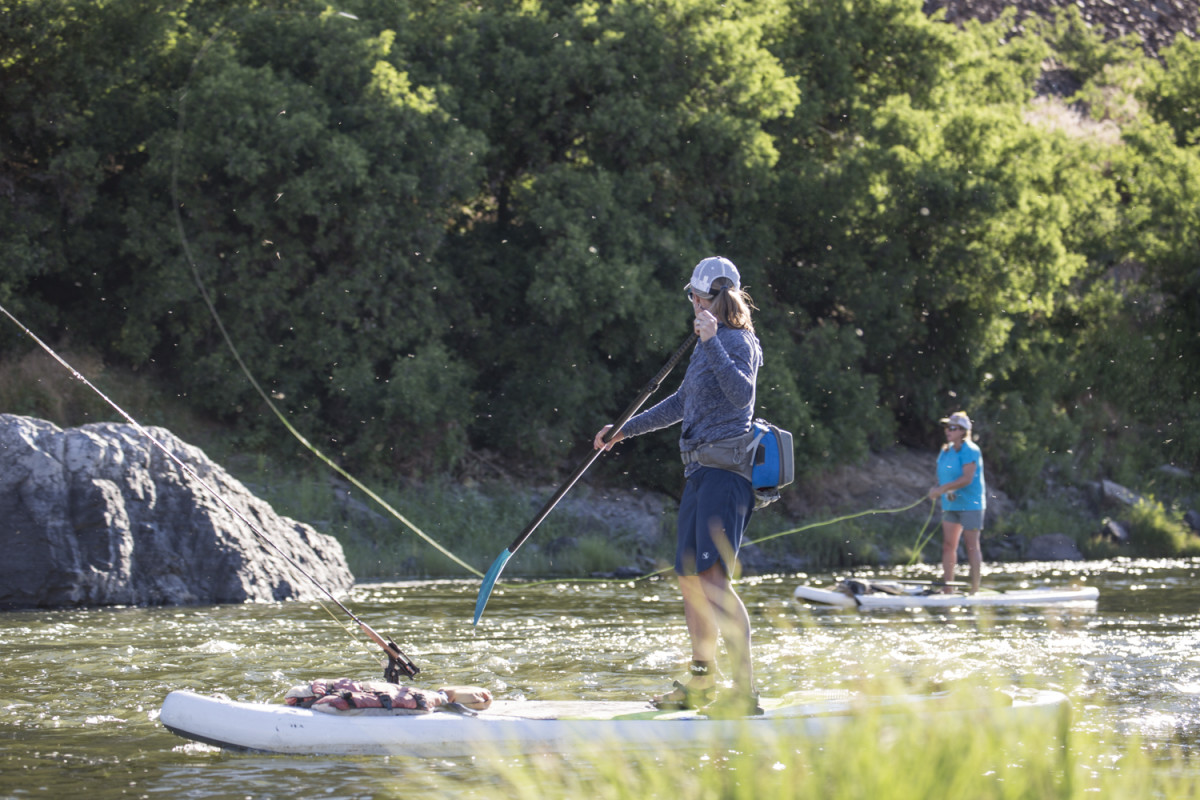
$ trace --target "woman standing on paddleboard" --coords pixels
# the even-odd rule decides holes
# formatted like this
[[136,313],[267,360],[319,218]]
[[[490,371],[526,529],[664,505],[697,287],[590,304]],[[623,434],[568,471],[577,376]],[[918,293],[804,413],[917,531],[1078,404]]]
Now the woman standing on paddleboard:
[[[944,584],[953,582],[959,541],[963,539],[968,557],[971,593],[977,592],[980,587],[982,558],[980,540],[986,506],[984,468],[981,450],[971,439],[972,422],[964,412],[958,411],[940,421],[944,428],[946,442],[939,454],[937,464],[937,485],[930,489],[928,495],[932,501],[941,496],[943,537],[942,558]],[[952,592],[950,585],[943,591]]]
[[[752,300],[742,291],[738,268],[727,258],[709,257],[698,263],[685,289],[692,304],[695,334],[700,338],[678,391],[651,408],[631,418],[606,445],[604,437],[612,426],[606,426],[595,435],[594,448],[609,448],[620,440],[682,423],[680,446],[686,482],[679,509],[676,567],[692,649],[691,677],[687,685],[676,682],[673,690],[651,701],[659,708],[707,708],[711,712],[735,715],[762,713],[754,687],[750,648],[750,617],[731,583],[731,576],[736,575],[738,550],[756,503],[748,473],[749,455],[739,464],[729,455],[747,451],[739,444],[752,430],[757,372],[762,363],[762,351],[751,321]],[[732,691],[714,700],[718,633],[723,640],[733,662]]]

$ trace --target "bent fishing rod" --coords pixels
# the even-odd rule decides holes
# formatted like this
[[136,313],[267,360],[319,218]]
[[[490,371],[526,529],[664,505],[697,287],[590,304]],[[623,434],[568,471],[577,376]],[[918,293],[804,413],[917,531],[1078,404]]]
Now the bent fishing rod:
[[[526,527],[495,560],[484,576],[480,588],[474,613],[473,626],[478,624],[498,577],[509,560],[598,457],[608,449],[603,447],[593,451],[575,470]],[[638,396],[613,424],[603,440],[606,445],[612,441],[628,421],[657,389],[670,372],[695,343],[699,337],[693,332],[680,346],[667,362],[649,382]]]
[[401,673],[409,677],[415,676],[420,670],[400,649],[392,640],[384,638],[355,614],[235,507],[197,474],[195,470],[159,441],[142,425],[76,370],[0,304],[0,311],[19,327],[48,354],[81,382],[102,398],[155,446],[197,482],[228,510],[236,516],[258,538],[272,548],[300,574],[306,578],[344,612],[371,639],[384,651],[389,659],[384,674],[387,681],[398,682]]

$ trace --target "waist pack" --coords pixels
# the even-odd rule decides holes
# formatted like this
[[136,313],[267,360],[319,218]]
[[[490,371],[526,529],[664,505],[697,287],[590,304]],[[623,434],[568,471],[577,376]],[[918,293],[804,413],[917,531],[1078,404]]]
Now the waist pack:
[[779,498],[778,489],[789,484],[794,480],[793,442],[791,433],[763,419],[755,419],[748,433],[738,437],[703,444],[691,451],[681,454],[684,464],[696,462],[702,465],[731,471],[741,475],[750,481],[756,496],[756,508],[760,508]]
[[794,454],[792,433],[764,420],[757,418],[752,429],[758,434],[752,478],[752,486],[756,489],[779,489],[794,482]]

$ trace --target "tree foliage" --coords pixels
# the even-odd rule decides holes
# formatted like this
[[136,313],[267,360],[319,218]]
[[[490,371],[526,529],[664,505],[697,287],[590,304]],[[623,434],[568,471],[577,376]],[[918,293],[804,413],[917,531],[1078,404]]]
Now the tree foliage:
[[[310,1],[0,0],[0,301],[49,338],[89,345],[106,360],[149,373],[257,446],[275,424],[238,364],[239,359],[298,427],[352,465],[409,472],[456,469],[470,450],[495,450],[517,463],[556,467],[587,446],[590,434],[624,407],[688,332],[681,286],[699,257],[724,253],[741,266],[767,356],[759,386],[759,411],[795,431],[801,469],[814,470],[895,443],[931,446],[938,417],[961,406],[979,418],[1000,476],[1031,492],[1046,468],[1111,469],[1103,454],[1123,429],[1154,433],[1139,457],[1200,468],[1198,233],[1200,44],[1183,38],[1154,62],[1132,43],[1105,41],[1071,10],[1053,22],[1015,27],[1013,15],[956,28],[924,15],[917,0],[657,0],[650,2],[351,0],[334,7]],[[654,485],[672,486],[673,433],[608,461]],[[1081,89],[1075,98],[1037,96],[1047,63],[1069,71]],[[5,349],[26,347],[17,331],[2,331]],[[1096,135],[1100,123],[1120,125],[1121,138]],[[1091,109],[1092,119],[1072,114],[1068,101]]]

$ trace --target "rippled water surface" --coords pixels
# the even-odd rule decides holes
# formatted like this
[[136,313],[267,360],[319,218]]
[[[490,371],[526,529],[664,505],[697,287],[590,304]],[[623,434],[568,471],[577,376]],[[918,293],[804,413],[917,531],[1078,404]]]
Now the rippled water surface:
[[[475,774],[471,759],[425,763],[388,759],[300,758],[229,753],[181,740],[157,724],[158,709],[169,690],[187,688],[251,701],[278,702],[288,686],[321,677],[379,678],[375,653],[343,631],[337,619],[318,604],[1,613],[3,713],[0,722],[0,797],[180,797],[367,797],[405,794],[406,781],[434,777],[446,788],[472,789]],[[1083,582],[1100,587],[1099,603],[1077,608],[871,611],[812,608],[791,602],[797,583],[828,583],[830,575],[780,576],[745,581],[740,588],[755,621],[754,652],[760,687],[766,695],[798,689],[846,687],[865,677],[893,674],[945,683],[982,675],[1006,685],[1061,689],[1072,699],[1075,728],[1108,737],[1137,732],[1150,748],[1170,742],[1195,751],[1200,732],[1200,560],[1016,565],[991,570],[985,582],[998,589]],[[477,582],[376,583],[358,587],[348,605],[365,621],[395,640],[422,669],[418,684],[472,683],[490,687],[499,697],[537,699],[639,699],[669,687],[689,658],[680,602],[673,581],[499,585],[477,630],[471,626]]]

